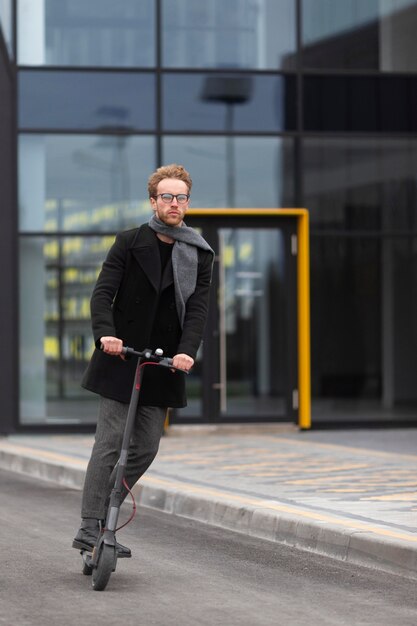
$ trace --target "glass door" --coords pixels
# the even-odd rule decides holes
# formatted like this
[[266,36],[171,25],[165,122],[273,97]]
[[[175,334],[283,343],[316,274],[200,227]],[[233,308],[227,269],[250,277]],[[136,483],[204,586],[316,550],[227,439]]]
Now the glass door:
[[268,220],[243,220],[219,217],[219,219],[195,223],[186,222],[195,227],[200,226],[204,237],[209,241],[216,253],[209,315],[203,344],[193,371],[188,380],[188,407],[173,414],[173,422],[202,422],[207,423],[236,422],[297,421],[297,344],[296,275],[296,225],[293,219]]
[[292,339],[290,311],[291,289],[289,289],[286,242],[286,233],[281,229],[241,227],[237,228],[219,228],[218,233],[219,256],[218,269],[219,379],[217,387],[219,395],[219,420],[226,421],[240,419],[260,421],[288,416],[293,413],[289,403],[293,364],[291,357],[291,343]]

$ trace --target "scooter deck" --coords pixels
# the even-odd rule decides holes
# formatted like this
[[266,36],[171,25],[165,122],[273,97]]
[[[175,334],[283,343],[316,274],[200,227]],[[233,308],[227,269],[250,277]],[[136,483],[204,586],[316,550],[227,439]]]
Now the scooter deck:
[[[82,542],[76,541],[74,539],[72,546],[74,548],[80,550],[80,554],[84,557],[85,552],[86,553],[92,553],[94,548],[94,545],[93,547],[89,545]],[[116,554],[117,558],[132,558],[132,553],[128,554],[122,553],[116,550]]]

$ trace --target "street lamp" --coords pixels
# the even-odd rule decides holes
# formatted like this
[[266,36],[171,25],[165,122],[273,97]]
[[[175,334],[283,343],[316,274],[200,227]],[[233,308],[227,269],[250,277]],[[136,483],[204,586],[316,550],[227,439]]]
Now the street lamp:
[[225,129],[227,133],[226,142],[227,189],[226,194],[227,206],[230,208],[235,206],[235,158],[232,134],[234,123],[234,105],[244,104],[249,100],[252,94],[252,77],[243,76],[211,75],[206,77],[201,96],[202,101],[226,104]]

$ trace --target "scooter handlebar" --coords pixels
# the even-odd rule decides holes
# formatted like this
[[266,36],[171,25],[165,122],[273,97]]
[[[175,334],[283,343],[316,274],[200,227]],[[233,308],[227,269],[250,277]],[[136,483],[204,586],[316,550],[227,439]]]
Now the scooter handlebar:
[[188,374],[189,372],[185,370],[173,366],[173,359],[169,357],[164,357],[162,350],[158,349],[154,352],[150,349],[146,349],[142,351],[137,351],[130,347],[124,346],[122,349],[122,354],[128,358],[134,356],[148,360],[148,361],[158,363],[158,365],[165,367]]

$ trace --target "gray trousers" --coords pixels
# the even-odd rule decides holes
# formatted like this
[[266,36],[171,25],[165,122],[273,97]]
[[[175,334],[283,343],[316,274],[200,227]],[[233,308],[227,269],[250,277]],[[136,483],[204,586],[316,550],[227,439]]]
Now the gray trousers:
[[[86,474],[83,492],[81,514],[82,518],[105,519],[109,496],[114,485],[116,471],[115,467],[119,459],[126,419],[129,405],[101,397],[94,444]],[[167,409],[159,407],[139,406],[137,412],[129,449],[125,478],[130,489],[149,467],[157,454],[163,430]],[[127,492],[123,487],[122,499],[126,498]]]

